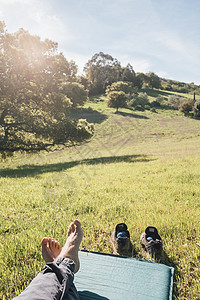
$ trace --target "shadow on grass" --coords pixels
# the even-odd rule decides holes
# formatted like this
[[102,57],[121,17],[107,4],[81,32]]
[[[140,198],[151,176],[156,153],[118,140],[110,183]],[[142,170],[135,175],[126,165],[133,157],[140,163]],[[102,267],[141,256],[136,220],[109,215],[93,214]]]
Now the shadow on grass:
[[118,110],[118,112],[114,113],[125,117],[129,117],[141,119],[150,119],[147,117],[142,115],[138,115],[134,113],[119,112]]
[[71,111],[70,116],[71,118],[76,120],[81,119],[85,119],[90,123],[96,123],[100,124],[101,123],[105,120],[107,119],[107,115],[99,112],[96,110],[91,109],[93,108],[78,108]]
[[105,94],[100,94],[93,96],[89,96],[89,101],[94,103],[103,102],[104,102],[106,97]]
[[20,178],[21,177],[32,177],[41,174],[51,172],[58,172],[66,170],[79,165],[92,165],[105,164],[123,162],[148,162],[153,160],[144,155],[126,155],[124,156],[120,156],[104,157],[80,160],[68,162],[54,164],[38,165],[26,165],[20,166],[15,169],[1,169],[0,172],[0,177]]
[[148,95],[149,96],[153,97],[157,97],[162,95],[163,97],[167,97],[171,95],[176,94],[176,92],[170,92],[162,90],[145,89],[142,89],[142,92],[146,92]]

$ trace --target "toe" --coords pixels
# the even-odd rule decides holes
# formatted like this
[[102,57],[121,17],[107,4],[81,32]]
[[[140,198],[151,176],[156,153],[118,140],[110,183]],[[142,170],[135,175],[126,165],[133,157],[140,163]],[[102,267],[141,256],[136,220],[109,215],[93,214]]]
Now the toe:
[[59,243],[56,239],[55,241],[55,245],[54,243],[55,248],[58,248]]
[[69,226],[67,233],[67,237],[68,236],[74,231],[73,227],[74,229],[74,222],[72,222]]
[[48,238],[46,237],[44,237],[41,242],[42,247],[43,246],[47,246],[48,242]]
[[55,246],[55,240],[53,239],[51,239],[49,243],[50,247],[50,248],[54,248]]
[[56,245],[58,250],[62,249],[61,248],[61,246],[59,242],[58,241]]
[[79,220],[77,219],[75,219],[73,223],[78,226],[81,225]]

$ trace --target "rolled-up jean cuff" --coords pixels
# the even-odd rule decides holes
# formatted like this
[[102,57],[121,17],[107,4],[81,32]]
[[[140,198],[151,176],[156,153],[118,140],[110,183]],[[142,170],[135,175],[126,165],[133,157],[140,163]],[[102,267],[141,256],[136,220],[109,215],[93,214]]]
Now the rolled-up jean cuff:
[[57,257],[53,262],[46,263],[41,272],[34,278],[26,289],[18,296],[13,299],[18,300],[47,300],[52,299],[56,300],[65,299],[78,299],[78,295],[75,287],[73,283],[74,277],[75,262],[68,258]]
[[72,271],[73,272],[74,272],[75,266],[75,264],[73,260],[69,258],[65,257],[67,258],[64,258],[59,256],[54,260],[54,264],[55,263],[58,265],[62,264],[63,265],[70,267],[70,268]]
[[44,266],[42,270],[43,271],[44,269],[44,273],[47,268],[48,267],[52,268],[56,274],[58,273],[56,272],[58,269],[61,274],[60,274],[63,278],[67,275],[73,276],[74,279],[74,276],[75,264],[73,260],[69,259],[70,258],[57,257],[53,262],[47,263]]

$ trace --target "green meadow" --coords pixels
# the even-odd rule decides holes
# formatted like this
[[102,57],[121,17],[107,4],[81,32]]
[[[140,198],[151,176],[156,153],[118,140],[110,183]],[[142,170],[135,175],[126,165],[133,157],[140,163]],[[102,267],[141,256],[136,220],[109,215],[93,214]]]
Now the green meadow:
[[[173,299],[200,299],[200,159],[200,120],[184,117],[184,115],[163,105],[155,112],[147,111],[141,112],[128,109],[121,109],[117,114],[113,108],[107,108],[104,96],[94,98],[87,102],[83,108],[77,111],[75,117],[82,117],[95,124],[95,133],[91,140],[72,148],[58,149],[53,152],[41,152],[37,154],[19,154],[0,162],[0,193],[1,213],[0,233],[1,237],[0,250],[0,275],[1,279],[0,288],[0,299],[11,299],[22,291],[40,270],[44,263],[42,259],[40,241],[45,236],[54,237],[63,245],[68,225],[77,217],[81,222],[85,234],[80,248],[99,252],[112,253],[110,242],[110,236],[117,222],[125,222],[128,226],[135,249],[135,257],[142,258],[142,250],[140,244],[140,235],[148,225],[156,226],[163,240],[164,246],[164,263],[175,268]],[[159,91],[155,91],[150,94],[152,100],[158,95]],[[168,92],[162,92],[165,98]]]

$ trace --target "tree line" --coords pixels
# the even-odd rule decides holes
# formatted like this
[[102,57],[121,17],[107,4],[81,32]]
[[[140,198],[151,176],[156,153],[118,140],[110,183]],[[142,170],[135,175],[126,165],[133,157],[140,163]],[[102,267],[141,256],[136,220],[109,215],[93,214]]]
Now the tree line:
[[112,83],[120,81],[132,83],[135,88],[140,89],[145,85],[151,88],[157,88],[157,89],[161,88],[161,80],[155,73],[151,72],[146,74],[142,73],[135,73],[134,69],[129,62],[126,67],[122,67],[120,62],[115,58],[108,54],[102,53],[104,52],[100,52],[93,55],[91,59],[89,59],[84,68],[85,76],[80,77],[87,85],[88,90],[90,95],[95,95],[105,93],[107,86],[111,85]]
[[93,55],[91,59],[89,59],[84,68],[85,75],[81,77],[82,82],[87,86],[90,95],[94,95],[101,94],[105,92],[107,87],[113,83],[119,81],[128,82],[132,83],[133,86],[138,89],[144,88],[168,90],[171,91],[185,93],[191,93],[196,92],[196,94],[200,94],[200,86],[190,83],[178,82],[178,81],[161,78],[157,75],[155,73],[151,72],[145,74],[141,72],[135,72],[132,65],[129,62],[126,67],[121,66],[121,63],[115,58],[108,54],[102,53],[104,52],[100,52]]

